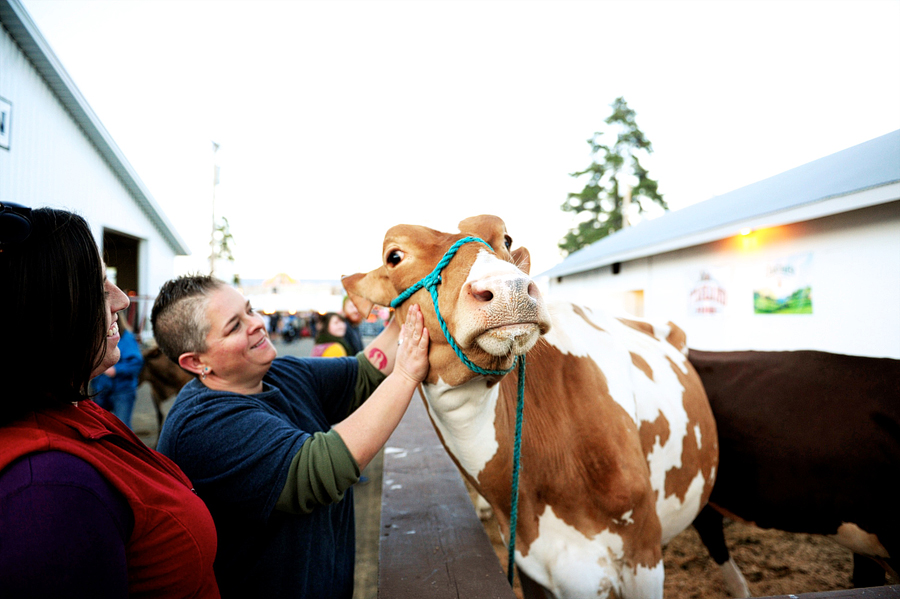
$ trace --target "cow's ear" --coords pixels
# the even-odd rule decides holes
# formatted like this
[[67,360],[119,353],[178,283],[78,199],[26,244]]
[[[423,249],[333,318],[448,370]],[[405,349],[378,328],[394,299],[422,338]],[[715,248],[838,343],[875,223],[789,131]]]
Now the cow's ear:
[[512,259],[515,265],[526,274],[530,274],[530,252],[525,247],[521,247],[511,252]]
[[374,305],[385,306],[390,306],[391,301],[397,297],[397,293],[388,278],[386,270],[383,266],[368,273],[359,273],[342,277],[342,283],[350,298],[364,316],[368,316]]

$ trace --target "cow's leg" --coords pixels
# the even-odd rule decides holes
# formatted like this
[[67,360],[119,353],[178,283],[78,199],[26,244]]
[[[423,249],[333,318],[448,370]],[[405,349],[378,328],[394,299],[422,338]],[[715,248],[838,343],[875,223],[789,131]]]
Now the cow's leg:
[[863,588],[885,585],[885,570],[881,565],[871,558],[855,553],[853,555],[853,569],[851,581],[855,588]]
[[151,392],[152,399],[156,413],[158,426],[157,429],[157,434],[158,436],[161,432],[163,421],[163,415],[161,407],[163,400],[159,397],[157,393]]
[[526,575],[522,570],[517,567],[516,569],[523,592],[524,599],[555,599],[554,595],[549,591]]
[[693,522],[693,525],[712,558],[719,566],[729,593],[733,597],[752,597],[748,585],[739,568],[731,557],[724,538],[723,523],[724,518],[721,514],[709,505],[705,505]]

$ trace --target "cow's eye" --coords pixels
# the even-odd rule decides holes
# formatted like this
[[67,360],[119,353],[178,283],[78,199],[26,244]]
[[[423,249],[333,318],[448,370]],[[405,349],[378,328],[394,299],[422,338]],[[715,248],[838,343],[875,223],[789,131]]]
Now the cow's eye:
[[403,252],[399,250],[391,250],[386,257],[386,263],[392,266],[398,265],[402,260],[404,256]]
[[505,246],[508,251],[511,248],[512,244],[512,239],[509,235],[505,235]]

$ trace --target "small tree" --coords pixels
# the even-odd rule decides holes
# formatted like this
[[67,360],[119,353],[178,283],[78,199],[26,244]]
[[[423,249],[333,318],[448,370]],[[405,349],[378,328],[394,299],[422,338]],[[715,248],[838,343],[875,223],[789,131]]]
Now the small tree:
[[235,259],[233,255],[232,248],[234,244],[234,238],[230,231],[230,225],[226,217],[221,217],[220,222],[217,223],[212,233],[211,246],[211,264],[216,260],[223,259],[233,263]]
[[577,178],[589,174],[589,180],[581,192],[569,194],[562,207],[563,211],[574,212],[584,219],[559,242],[559,246],[567,255],[591,244],[628,225],[628,205],[635,204],[639,213],[646,212],[645,202],[656,203],[667,211],[668,207],[658,189],[658,182],[650,178],[646,169],[641,165],[638,154],[642,152],[652,153],[652,145],[636,124],[635,113],[627,104],[623,97],[619,97],[611,105],[613,112],[605,121],[607,125],[617,130],[616,142],[611,146],[601,143],[602,132],[597,132],[587,141],[591,148],[592,163],[585,169],[570,175]]

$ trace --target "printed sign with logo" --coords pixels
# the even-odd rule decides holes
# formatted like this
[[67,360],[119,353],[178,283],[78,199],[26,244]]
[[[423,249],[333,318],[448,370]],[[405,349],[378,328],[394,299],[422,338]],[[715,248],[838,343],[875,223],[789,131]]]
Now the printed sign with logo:
[[801,254],[765,264],[759,281],[754,288],[754,314],[813,314],[811,285],[812,269],[812,254]]
[[690,291],[688,306],[689,313],[693,315],[718,315],[724,313],[727,306],[728,295],[724,282],[727,278],[725,270],[720,268],[710,268],[701,270]]

